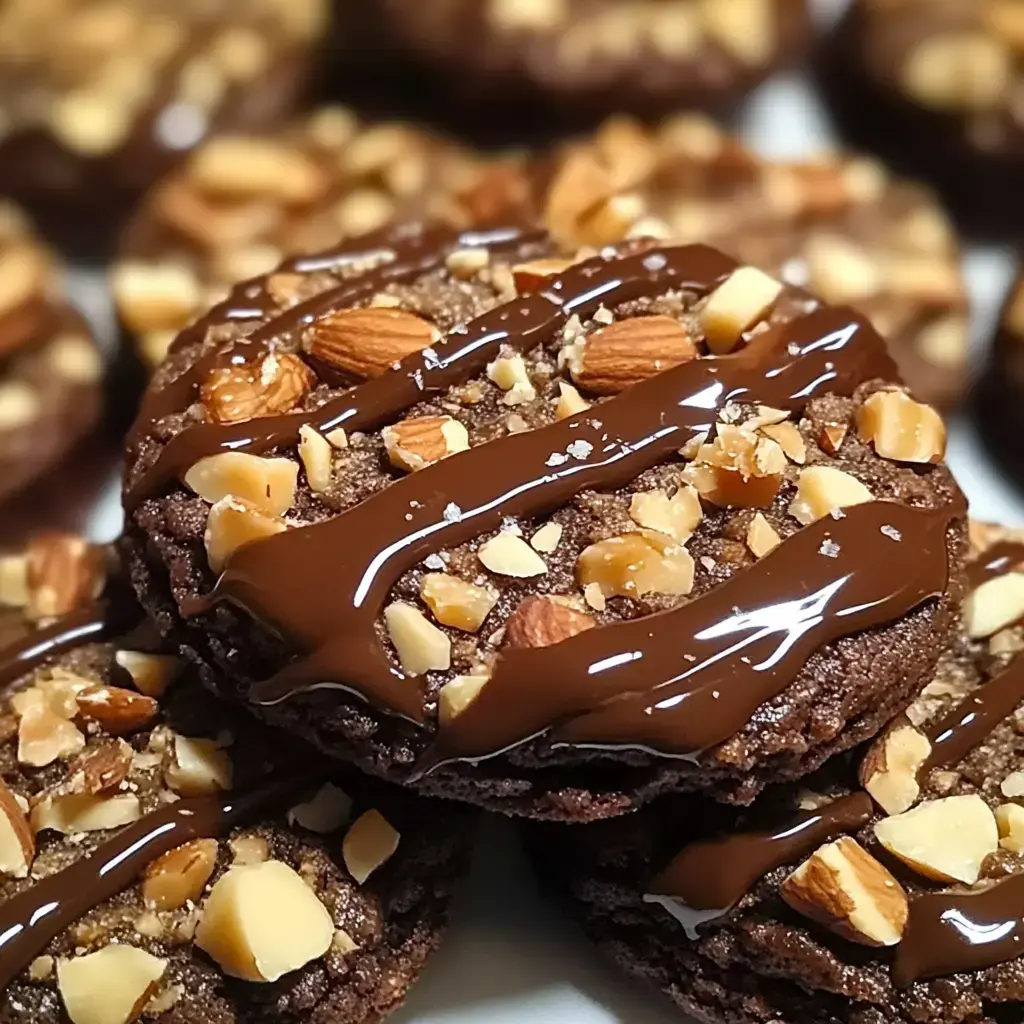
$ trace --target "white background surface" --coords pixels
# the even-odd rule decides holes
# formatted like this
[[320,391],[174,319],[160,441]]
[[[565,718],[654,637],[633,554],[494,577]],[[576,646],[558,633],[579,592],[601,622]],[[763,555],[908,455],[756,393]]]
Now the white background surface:
[[[504,821],[486,821],[473,870],[457,905],[449,938],[427,969],[403,1009],[390,1019],[396,1024],[521,1024],[527,1022],[570,1024],[680,1024],[680,1015],[667,1002],[634,986],[596,956],[574,929],[541,900],[517,846],[514,829]],[[826,116],[806,82],[790,74],[768,83],[753,97],[742,119],[742,131],[753,146],[767,155],[793,157],[809,154],[834,141]],[[983,453],[971,424],[961,419],[951,423],[949,459],[971,501],[973,515],[1024,524],[1024,495],[1002,479]],[[1014,272],[1011,259],[996,249],[976,247],[966,253],[965,266],[975,305],[974,330],[976,365],[980,363],[997,305]],[[73,285],[82,303],[102,327],[110,327],[110,318],[99,274],[79,272]],[[98,539],[110,539],[120,526],[118,489],[113,484],[100,503],[89,532]],[[841,7],[844,0],[815,0],[824,19]]]

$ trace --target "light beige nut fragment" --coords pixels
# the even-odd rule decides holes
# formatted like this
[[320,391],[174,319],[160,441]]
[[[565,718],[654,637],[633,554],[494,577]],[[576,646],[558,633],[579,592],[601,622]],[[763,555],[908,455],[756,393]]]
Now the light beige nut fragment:
[[683,325],[672,317],[660,315],[634,317],[613,322],[589,335],[583,342],[578,352],[569,357],[569,367],[575,382],[590,392],[605,395],[617,394],[629,387],[698,356],[696,345]]
[[901,939],[908,915],[908,900],[905,892],[888,870],[850,837],[843,837],[821,847],[785,880],[780,889],[784,901],[795,910],[850,940],[864,945],[880,947],[897,945]]
[[357,883],[362,884],[394,854],[400,841],[400,835],[379,811],[372,809],[363,813],[352,825],[344,837],[342,848],[343,859],[348,870]]
[[62,615],[88,604],[100,594],[106,579],[105,565],[101,548],[72,533],[49,531],[35,535],[26,548],[28,601],[25,609],[28,617],[35,620]]
[[408,471],[414,471],[469,448],[469,438],[467,429],[463,424],[449,416],[424,416],[403,420],[382,430],[381,434],[390,462],[397,468]]
[[537,530],[530,539],[530,545],[537,551],[544,554],[548,554],[555,551],[561,539],[563,528],[561,524],[550,521]]
[[42,981],[52,976],[56,965],[55,957],[45,954],[35,958],[29,966],[28,973],[31,980],[36,981]]
[[686,595],[692,589],[694,570],[693,558],[686,549],[665,535],[653,530],[644,530],[599,541],[587,547],[579,556],[576,573],[579,584],[585,589],[595,583],[605,598],[616,596],[640,597],[650,592],[671,595]]
[[1009,798],[1013,798],[1024,797],[1024,771],[1014,771],[1005,777],[1000,785],[1000,789],[1003,795]]
[[787,465],[786,456],[777,442],[734,425],[719,423],[713,441],[701,443],[695,454],[693,462],[683,470],[682,479],[695,488],[701,497],[719,506],[765,508],[771,505],[779,489]]
[[175,910],[199,899],[216,866],[219,845],[215,839],[197,839],[171,850],[151,863],[145,872],[141,886],[141,892],[147,907],[157,911]]
[[525,404],[536,399],[536,391],[529,376],[524,359],[518,352],[501,356],[487,365],[487,377],[506,393],[503,400],[505,404],[512,405]]
[[327,490],[331,483],[333,450],[329,441],[313,427],[304,423],[299,430],[298,454],[303,464],[310,489],[317,494]]
[[285,203],[310,203],[322,194],[328,184],[327,173],[303,152],[274,140],[237,136],[210,139],[195,150],[187,165],[186,172],[192,183],[207,194],[235,200],[256,199],[275,199]]
[[10,554],[0,556],[0,604],[10,607],[21,608],[26,607],[29,601],[28,576],[28,560],[26,554]]
[[441,727],[449,724],[474,701],[488,681],[487,675],[460,675],[454,677],[441,688],[438,697],[438,717]]
[[34,244],[6,244],[0,252],[0,315],[5,315],[32,301],[45,292],[52,270],[50,262],[44,250]]
[[71,1024],[129,1024],[138,1019],[166,971],[169,962],[140,949],[121,943],[112,943],[93,953],[68,959],[59,959],[57,963],[57,987]]
[[74,334],[64,334],[51,341],[47,347],[46,356],[49,367],[61,378],[79,384],[89,384],[99,381],[103,373],[103,360],[96,345],[86,337]]
[[999,844],[1000,848],[1016,854],[1024,853],[1024,807],[1015,803],[1006,803],[996,808],[995,815],[1000,839]]
[[211,569],[215,572],[221,572],[231,556],[238,550],[248,544],[283,532],[288,528],[282,520],[264,514],[245,503],[230,496],[219,501],[211,507],[204,536],[205,548]]
[[876,295],[886,287],[886,279],[878,260],[858,244],[840,235],[816,234],[808,240],[804,252],[809,274],[808,287],[827,302],[837,305],[860,302]]
[[826,424],[822,428],[818,441],[820,447],[828,454],[834,456],[838,455],[848,432],[848,426],[836,424]]
[[230,497],[245,503],[253,509],[271,516],[281,516],[294,504],[298,467],[291,459],[258,457],[244,452],[224,452],[200,459],[185,474],[184,483],[201,498],[213,504]]
[[703,516],[697,491],[691,486],[681,486],[670,499],[665,489],[661,489],[633,494],[629,510],[630,518],[640,526],[666,534],[681,544],[687,541],[701,521]]
[[748,548],[756,558],[760,558],[767,554],[781,543],[781,537],[762,514],[758,512],[753,517],[748,525],[745,540]]
[[871,501],[873,496],[866,486],[850,474],[830,466],[818,466],[807,467],[799,473],[797,492],[787,511],[801,524],[808,525],[839,509]]
[[922,803],[911,810],[884,819],[873,826],[876,836],[886,850],[926,877],[937,881],[973,884],[979,879],[984,859],[998,848],[999,835],[995,818],[992,811],[982,798],[976,795],[947,797]]
[[159,705],[154,698],[121,687],[98,685],[82,690],[77,697],[78,713],[83,720],[97,723],[112,736],[126,735],[144,728],[153,722],[159,712]]
[[428,573],[423,576],[420,587],[420,595],[439,623],[469,632],[477,632],[497,600],[498,594],[491,589],[473,584],[446,573]]
[[503,643],[506,648],[533,648],[549,646],[567,639],[597,625],[591,616],[549,596],[532,595],[526,598],[520,603],[506,622]]
[[899,814],[910,809],[921,795],[918,775],[931,753],[931,744],[928,738],[910,723],[904,722],[893,726],[872,745],[861,763],[859,774],[861,783],[879,806],[890,815]]
[[272,982],[322,956],[330,948],[334,933],[333,921],[325,906],[297,872],[281,861],[269,860],[262,863],[232,867],[216,882],[204,904],[202,916],[195,933],[195,942],[230,976],[253,982]]
[[184,667],[184,660],[177,656],[125,650],[118,650],[115,655],[115,662],[128,673],[137,689],[146,696],[158,699],[163,695],[169,685],[180,675]]
[[985,581],[968,594],[964,601],[962,614],[965,627],[969,636],[975,639],[988,637],[1017,622],[1024,616],[1024,573],[1010,572]]
[[299,356],[289,353],[270,353],[256,364],[233,365],[218,368],[211,372],[200,388],[201,401],[211,420],[218,423],[233,423],[290,412],[308,392],[314,383],[314,374]]
[[214,793],[232,788],[233,766],[229,754],[218,746],[217,741],[206,738],[191,738],[176,734],[173,738],[171,755],[164,769],[164,777],[170,789],[182,796],[195,796]]
[[69,757],[79,752],[85,745],[85,737],[73,723],[53,712],[48,704],[42,703],[26,709],[19,722],[17,759],[21,764],[33,767],[43,767],[59,759]]
[[585,400],[574,386],[563,381],[559,381],[559,398],[556,404],[555,411],[556,419],[561,420],[578,414],[585,411],[591,407],[590,403]]
[[760,427],[760,432],[776,442],[789,460],[799,465],[803,465],[806,460],[806,444],[803,437],[795,424],[791,422],[781,422],[776,424],[766,424]]
[[901,391],[880,391],[870,396],[859,409],[857,415],[858,432],[862,440],[873,444],[878,455],[888,459],[916,463],[937,463],[944,457],[946,445],[946,430],[942,419],[932,407],[917,402]]
[[547,572],[547,565],[537,552],[522,538],[510,532],[503,531],[481,544],[476,553],[482,564],[490,571],[498,574],[520,578],[528,578],[542,575]]
[[339,928],[335,930],[332,946],[333,950],[343,955],[347,955],[358,950],[359,946],[347,931]]
[[441,339],[441,334],[435,325],[413,314],[397,309],[371,307],[344,310],[330,314],[313,325],[305,342],[309,355],[359,379],[369,379],[381,376],[406,357],[429,347]]
[[709,348],[713,353],[722,354],[731,351],[739,342],[743,334],[765,316],[783,289],[783,284],[754,267],[744,266],[734,271],[708,298],[699,312],[699,318]]
[[342,427],[338,427],[324,435],[333,448],[340,450],[348,448],[348,438],[346,430]]
[[18,380],[0,381],[0,429],[11,430],[29,425],[40,416],[42,406],[38,390],[26,381]]
[[344,791],[329,782],[321,785],[309,799],[290,808],[287,814],[288,822],[318,834],[326,834],[336,831],[349,820],[353,801]]
[[741,62],[752,67],[760,67],[768,63],[776,49],[776,13],[773,5],[766,0],[702,0],[700,7],[701,18],[708,36]]
[[930,35],[920,40],[910,52],[902,68],[901,80],[904,88],[913,99],[929,107],[941,110],[982,110],[1000,102],[1009,90],[1012,72],[1012,56],[1006,44],[986,33],[962,31]]
[[232,865],[242,866],[261,863],[269,859],[269,845],[266,837],[255,835],[242,835],[229,840],[228,845],[233,857]]
[[192,269],[182,263],[164,262],[123,261],[114,265],[111,274],[111,284],[119,316],[133,332],[178,331],[202,304],[204,296],[198,279]]
[[52,104],[50,111],[50,126],[56,138],[73,152],[88,157],[99,157],[110,153],[127,137],[132,125],[131,111],[125,103],[111,102],[111,95],[97,91],[75,89],[59,95]]
[[446,257],[445,264],[449,272],[456,278],[467,280],[471,278],[490,264],[490,251],[485,247],[470,247],[453,251]]
[[411,676],[419,676],[429,671],[449,669],[451,662],[451,642],[445,633],[428,621],[421,611],[413,605],[402,602],[395,602],[384,609],[385,623],[389,637],[394,646],[403,671]]
[[35,844],[34,835],[23,810],[7,785],[0,778],[0,875],[17,878],[26,878],[35,855]]
[[65,794],[44,795],[32,808],[29,821],[37,833],[45,829],[50,829],[68,835],[86,832],[114,829],[138,820],[142,813],[138,797],[133,793],[122,793],[113,795]]

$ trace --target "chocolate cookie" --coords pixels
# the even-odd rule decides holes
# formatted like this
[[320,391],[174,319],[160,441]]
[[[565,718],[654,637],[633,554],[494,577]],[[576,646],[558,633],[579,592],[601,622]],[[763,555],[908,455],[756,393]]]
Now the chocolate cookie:
[[312,758],[307,748],[227,709],[182,670],[181,660],[139,645],[146,628],[124,633],[141,615],[122,584],[103,585],[103,552],[70,535],[50,535],[0,562],[0,598],[9,605],[1,620],[7,644],[0,653],[0,963],[0,1020],[28,1024],[127,1024],[138,1019],[166,1022],[377,1022],[398,1005],[440,939],[455,881],[465,869],[469,842],[465,811],[423,800]]
[[347,108],[331,107],[319,110],[274,136],[222,135],[199,146],[184,165],[164,179],[148,194],[125,228],[110,279],[121,322],[137,342],[149,370],[160,363],[173,336],[199,314],[224,298],[234,283],[272,270],[286,254],[311,253],[337,241],[338,236],[362,234],[398,217],[454,214],[461,179],[471,174],[475,162],[450,141],[397,122],[361,123]]
[[749,802],[767,781],[797,777],[879,730],[922,686],[951,635],[960,588],[964,501],[941,461],[945,431],[937,413],[895,389],[896,371],[880,338],[860,314],[827,305],[707,247],[633,244],[576,263],[547,257],[551,241],[539,230],[469,231],[405,226],[286,264],[273,274],[238,286],[229,300],[181,334],[151,387],[128,447],[125,546],[137,592],[157,623],[206,668],[208,680],[261,715],[388,779],[506,811],[574,820],[620,813],[667,789],[702,789],[723,800]]
[[487,168],[460,198],[466,206],[485,216],[500,208],[542,221],[569,252],[582,245],[603,246],[631,234],[705,242],[797,285],[805,285],[832,304],[851,303],[864,312],[888,341],[902,375],[919,399],[948,409],[963,400],[967,389],[968,318],[966,293],[955,236],[935,197],[926,189],[891,175],[872,160],[834,154],[799,163],[764,160],[704,117],[679,114],[650,130],[624,117],[611,118],[594,133],[529,164],[508,162]]
[[34,480],[53,471],[62,458],[96,426],[101,410],[104,363],[87,322],[64,300],[60,269],[54,257],[36,236],[26,216],[9,201],[0,200],[0,501],[12,495]]
[[840,123],[858,144],[875,148],[908,172],[935,182],[957,215],[969,229],[1015,238],[1024,224],[1024,203],[1020,201],[1018,183],[1024,164],[1024,128],[1017,98],[1024,76],[1024,14],[1016,0],[954,0],[939,4],[924,0],[888,4],[877,0],[854,0],[820,59],[821,79]]
[[892,1024],[924,1021],[957,1024],[1018,1020],[1024,1003],[1024,752],[1020,719],[1024,703],[1024,532],[973,524],[974,559],[969,566],[970,591],[963,609],[964,638],[939,666],[936,676],[903,717],[858,758],[839,757],[801,787],[775,787],[750,809],[738,814],[675,796],[659,801],[628,819],[569,829],[532,824],[528,839],[538,865],[597,943],[626,970],[661,989],[697,1020],[735,1024]]
[[735,102],[802,49],[810,30],[805,0],[541,0],[524,4],[515,0],[440,0],[425,5],[411,0],[384,0],[390,29],[409,52],[440,72],[455,103],[493,110],[495,102],[506,108],[543,105],[547,115],[557,112],[600,116],[619,109],[649,113],[684,107],[724,106]]
[[324,28],[327,0],[260,0],[242,5],[228,0],[52,0],[6,0],[0,14],[0,193],[29,204],[46,229],[79,248],[95,252],[141,190],[214,129],[264,128],[289,112],[299,97]]

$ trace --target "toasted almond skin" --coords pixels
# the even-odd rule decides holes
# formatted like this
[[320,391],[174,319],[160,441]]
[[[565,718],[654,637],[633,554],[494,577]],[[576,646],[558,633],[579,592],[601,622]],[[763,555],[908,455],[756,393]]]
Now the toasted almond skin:
[[297,355],[287,354],[266,356],[258,365],[231,366],[215,369],[200,388],[201,400],[211,420],[220,423],[232,423],[289,412],[312,387],[315,379],[311,370]]
[[512,267],[513,278],[518,292],[524,295],[533,293],[544,288],[552,277],[562,273],[573,265],[573,261],[565,259],[548,258],[534,260]]
[[82,606],[98,596],[106,575],[101,547],[88,543],[75,534],[52,531],[40,533],[29,543],[26,552],[27,615],[31,618],[45,618],[62,615]]
[[655,315],[627,319],[615,322],[593,333],[586,339],[579,370],[573,374],[577,383],[592,393],[605,395],[616,394],[637,383],[682,363],[697,358],[697,348],[682,324],[669,316]]
[[316,322],[309,331],[304,345],[310,356],[334,368],[359,379],[370,379],[378,377],[389,371],[396,362],[437,342],[441,336],[439,330],[431,323],[409,312],[391,308],[369,307],[337,311]]
[[532,648],[548,646],[562,641],[579,633],[593,628],[596,624],[593,618],[549,597],[531,596],[524,599],[506,622],[503,646],[515,648]]
[[111,735],[118,736],[137,731],[153,722],[159,711],[158,702],[152,698],[123,688],[110,686],[93,686],[79,693],[77,699],[79,714],[84,720],[97,722]]

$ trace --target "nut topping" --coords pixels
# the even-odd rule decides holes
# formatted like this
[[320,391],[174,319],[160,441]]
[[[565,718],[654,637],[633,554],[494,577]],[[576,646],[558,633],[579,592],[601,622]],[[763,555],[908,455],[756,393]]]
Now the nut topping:
[[713,441],[701,444],[692,463],[683,470],[682,478],[694,487],[701,497],[719,506],[766,508],[772,504],[780,486],[787,464],[785,454],[776,441],[732,425],[719,423]]
[[311,356],[358,379],[371,379],[381,376],[406,357],[429,347],[440,340],[442,334],[433,324],[413,314],[397,309],[372,307],[337,311],[318,321],[312,326],[304,344]]
[[703,516],[697,492],[693,487],[683,486],[670,498],[664,489],[634,494],[631,500],[629,512],[631,519],[639,525],[668,535],[681,544],[687,541],[701,521]]
[[497,574],[521,578],[527,578],[541,575],[547,572],[547,565],[537,552],[522,538],[510,532],[503,531],[481,544],[477,552],[478,558],[487,569]]
[[948,797],[925,802],[913,809],[885,819],[875,825],[875,834],[885,849],[926,877],[939,881],[972,884],[978,881],[985,858],[998,849],[999,835],[995,817],[985,801],[976,795]]
[[334,933],[333,921],[326,908],[298,873],[282,861],[270,860],[262,863],[231,867],[215,884],[204,904],[202,917],[195,933],[195,941],[228,975],[252,982],[272,982],[324,955],[331,946]]
[[213,839],[198,839],[175,848],[154,861],[147,868],[141,887],[142,896],[148,908],[159,911],[174,910],[182,907],[190,901],[197,901],[210,878],[216,865],[219,844]]
[[463,424],[449,416],[425,416],[406,419],[382,430],[381,434],[390,462],[397,468],[409,471],[415,471],[458,452],[467,450],[469,446],[468,431]]
[[39,703],[27,708],[21,716],[18,733],[18,747],[17,758],[19,763],[33,767],[43,767],[61,758],[67,758],[79,752],[85,746],[85,738],[73,723],[54,713],[46,703]]
[[329,782],[322,784],[309,800],[298,804],[289,809],[287,816],[288,822],[318,834],[326,834],[336,831],[349,820],[352,804],[351,798],[338,787]]
[[563,381],[558,381],[560,395],[555,410],[556,419],[561,420],[585,411],[591,407],[589,403],[583,399],[575,387]]
[[69,763],[67,776],[58,788],[61,793],[83,793],[91,795],[109,794],[118,790],[127,778],[133,762],[133,749],[124,740],[116,739],[86,748]]
[[258,365],[250,364],[218,368],[211,373],[200,389],[201,400],[211,420],[218,423],[233,423],[290,412],[314,385],[314,374],[298,356],[287,353],[271,353],[263,358]]
[[233,781],[233,767],[229,755],[217,745],[216,741],[204,738],[191,738],[175,734],[170,759],[164,770],[165,779],[170,789],[183,796],[197,796],[230,789]]
[[137,689],[146,696],[158,699],[163,695],[167,688],[177,677],[183,669],[184,663],[181,657],[123,650],[115,654],[115,662],[128,673]]
[[498,594],[487,588],[475,585],[445,573],[427,573],[421,581],[420,595],[439,623],[469,632],[476,632],[496,602]]
[[777,532],[765,518],[762,513],[758,512],[753,517],[748,526],[745,539],[748,548],[756,558],[760,558],[767,554],[781,543],[781,538]]
[[159,705],[152,697],[119,687],[98,685],[79,692],[77,699],[79,714],[83,720],[96,722],[112,736],[126,735],[144,728],[153,722],[159,711]]
[[384,618],[389,638],[394,646],[403,671],[411,676],[419,676],[434,670],[447,670],[451,663],[451,642],[445,633],[429,622],[420,610],[413,605],[402,602],[395,602],[384,609]]
[[299,430],[299,438],[298,453],[304,467],[308,484],[314,493],[321,493],[327,490],[331,483],[333,450],[329,441],[309,424],[303,424]]
[[400,835],[378,810],[372,809],[365,812],[352,824],[343,841],[342,852],[346,867],[357,883],[362,884],[395,853],[400,840]]
[[227,497],[214,504],[210,510],[204,537],[205,547],[210,567],[215,572],[221,572],[234,552],[248,544],[281,533],[288,528],[282,520],[265,515],[247,504],[232,497]]
[[939,463],[945,455],[946,433],[944,424],[938,413],[931,407],[915,401],[902,391],[880,391],[870,396],[858,411],[857,420],[859,434],[862,440],[873,443],[877,453],[884,458],[913,463]]
[[106,796],[102,795],[55,793],[43,796],[33,807],[30,814],[30,822],[36,833],[48,828],[67,835],[85,832],[114,829],[138,820],[142,813],[138,798],[133,792]]
[[530,539],[530,545],[537,551],[541,553],[551,553],[556,550],[561,539],[563,531],[562,525],[553,521],[549,521],[537,530]]
[[657,531],[645,530],[614,537],[592,544],[580,554],[577,565],[577,579],[583,589],[595,583],[605,598],[616,596],[640,597],[650,592],[671,595],[686,595],[692,589],[694,570],[693,559],[683,547]]
[[442,687],[438,696],[438,716],[440,725],[447,725],[468,707],[479,694],[488,681],[487,675],[460,675],[453,678]]
[[826,424],[822,428],[818,441],[819,445],[823,451],[832,456],[838,455],[849,429],[846,425]]
[[532,648],[550,646],[596,626],[593,617],[549,596],[535,596],[526,597],[518,606],[506,622],[503,646],[514,648]]
[[560,274],[573,265],[573,261],[565,259],[547,258],[534,260],[513,266],[512,271],[514,281],[517,292],[522,295],[528,295],[545,288],[550,278]]
[[988,637],[1017,622],[1024,616],[1024,573],[1010,572],[985,581],[968,594],[964,601],[962,611],[964,624],[969,636],[975,639]]
[[38,535],[29,543],[26,554],[27,616],[34,620],[56,617],[88,604],[101,593],[106,577],[102,549],[71,533],[47,532]]
[[281,516],[293,505],[297,482],[298,466],[289,458],[264,458],[241,452],[224,452],[200,459],[185,474],[184,483],[199,496],[212,504],[231,498],[245,503],[254,510],[272,516]]
[[744,333],[765,316],[783,289],[783,284],[754,267],[745,266],[737,269],[709,296],[699,314],[700,321],[709,349],[716,354],[728,353],[737,345]]
[[861,764],[859,775],[861,783],[878,805],[890,815],[899,814],[908,810],[916,803],[920,793],[918,775],[931,753],[931,743],[925,735],[909,723],[901,723],[891,728],[872,745]]
[[791,422],[781,422],[776,424],[765,424],[760,427],[761,433],[772,439],[778,444],[789,460],[801,466],[806,460],[806,444],[796,425]]
[[27,878],[35,853],[35,844],[34,835],[24,812],[11,791],[0,778],[0,875],[17,878]]
[[1024,807],[1014,803],[1006,803],[997,808],[995,814],[1000,838],[999,843],[1000,848],[1016,854],[1024,853]]
[[867,946],[893,946],[900,942],[908,914],[908,900],[905,892],[888,870],[849,836],[821,847],[786,879],[781,888],[781,896],[790,907],[847,939]]
[[873,496],[866,486],[850,474],[830,466],[812,466],[800,471],[796,496],[788,508],[789,513],[803,525],[808,525],[839,509],[871,501]]
[[68,1017],[73,1024],[130,1024],[138,1018],[154,993],[168,966],[168,962],[145,951],[122,943],[113,943],[93,953],[68,959],[60,959],[57,963],[57,986]]

